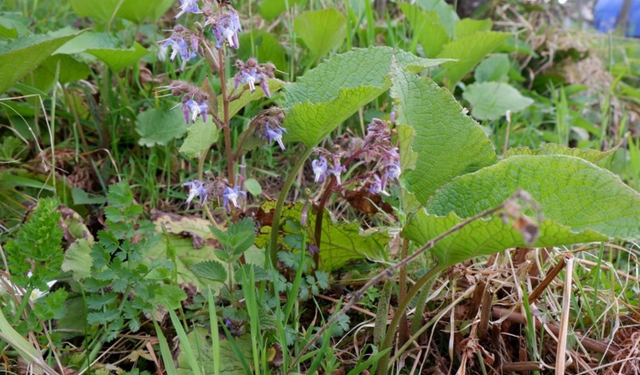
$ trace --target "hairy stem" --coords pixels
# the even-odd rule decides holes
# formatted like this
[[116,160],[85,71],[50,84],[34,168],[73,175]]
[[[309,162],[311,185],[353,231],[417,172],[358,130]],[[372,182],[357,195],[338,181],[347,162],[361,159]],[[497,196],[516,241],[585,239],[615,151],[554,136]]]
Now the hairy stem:
[[218,67],[221,84],[221,93],[223,104],[223,127],[225,142],[225,148],[227,160],[227,167],[228,181],[230,186],[235,186],[234,158],[233,157],[230,129],[229,102],[226,92],[226,85],[225,64],[226,64],[222,50],[218,50],[219,62]]
[[307,147],[291,170],[283,186],[277,201],[273,218],[271,233],[270,250],[270,257],[273,267],[275,268],[277,264],[277,258],[278,240],[280,221],[285,201],[289,191],[294,182],[299,171],[303,168],[304,164],[314,149],[311,147]]

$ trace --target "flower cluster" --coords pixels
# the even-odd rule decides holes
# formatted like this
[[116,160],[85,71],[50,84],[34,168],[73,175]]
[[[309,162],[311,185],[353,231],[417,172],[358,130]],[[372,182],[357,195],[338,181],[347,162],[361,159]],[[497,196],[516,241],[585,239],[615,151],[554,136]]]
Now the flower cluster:
[[181,100],[183,115],[187,124],[194,123],[199,116],[201,116],[204,123],[207,119],[208,103],[209,95],[204,92],[197,87],[187,82],[181,81],[173,81],[170,85],[159,88],[169,90],[170,90],[172,95],[177,96],[182,96]]
[[190,187],[186,203],[188,204],[197,197],[199,197],[201,207],[212,197],[223,198],[223,205],[228,212],[231,211],[231,203],[236,208],[241,208],[240,197],[246,197],[246,192],[241,190],[240,186],[230,187],[226,181],[219,179],[211,181],[201,181],[197,179],[183,183],[183,186]]
[[187,29],[179,25],[174,28],[173,34],[161,45],[163,48],[167,48],[171,47],[172,53],[171,51],[170,60],[174,61],[177,55],[180,55],[182,60],[181,70],[184,70],[187,62],[197,56],[198,54],[203,55],[203,51],[200,42],[200,37],[192,31]]
[[276,141],[280,147],[284,152],[285,148],[283,141],[282,142],[283,132],[287,134],[287,129],[281,126],[281,125],[284,120],[284,112],[281,108],[275,107],[271,107],[258,115],[252,122],[251,126],[255,126],[254,134],[270,143]]
[[[337,184],[341,185],[340,174],[346,171],[345,165],[357,158],[369,162],[375,163],[370,173],[365,174],[358,178],[367,186],[370,193],[389,195],[386,191],[386,187],[389,181],[398,180],[401,174],[399,149],[391,144],[392,133],[389,127],[389,123],[378,119],[373,119],[372,123],[367,128],[367,133],[364,139],[355,138],[351,140],[351,157],[343,163],[341,159],[343,152],[337,153],[331,153],[323,149],[314,150],[320,156],[312,162],[312,167],[315,177],[315,182],[323,182],[328,175],[335,176]],[[328,158],[333,161],[329,164]]]
[[267,98],[270,98],[271,96],[268,86],[267,78],[274,78],[275,67],[272,63],[258,64],[258,60],[251,58],[245,62],[239,61],[236,62],[236,66],[239,70],[234,79],[234,88],[237,89],[241,83],[248,85],[251,92],[256,91],[256,84],[259,84],[264,93]]
[[227,5],[228,12],[224,13],[208,18],[205,25],[212,24],[212,31],[216,40],[216,46],[218,49],[222,49],[225,42],[230,48],[239,49],[238,33],[242,30],[238,15],[238,13],[229,5]]

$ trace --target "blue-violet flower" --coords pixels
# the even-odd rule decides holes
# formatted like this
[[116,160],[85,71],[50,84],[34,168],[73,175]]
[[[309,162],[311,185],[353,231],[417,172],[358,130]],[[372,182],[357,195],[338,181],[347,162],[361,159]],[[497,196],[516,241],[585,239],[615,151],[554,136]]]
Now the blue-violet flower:
[[187,124],[195,123],[198,116],[202,115],[203,122],[206,122],[208,105],[205,101],[199,103],[193,100],[194,99],[190,99],[183,103],[183,113]]
[[176,19],[182,16],[183,14],[188,13],[200,14],[201,12],[198,6],[198,0],[180,0],[181,4],[180,8],[180,12],[173,18]]
[[187,182],[182,185],[191,187],[189,193],[186,203],[189,204],[195,197],[200,196],[200,203],[202,206],[205,202],[208,194],[206,189],[204,187],[202,181],[196,179],[192,182]]
[[326,158],[324,156],[320,156],[320,157],[312,162],[312,168],[315,175],[315,182],[323,182],[327,173],[328,165]]
[[328,170],[328,172],[334,175],[336,179],[338,187],[339,186],[341,185],[341,174],[342,172],[346,172],[346,168],[341,164],[340,164],[339,160],[334,160],[334,164],[332,168]]
[[238,32],[242,31],[238,15],[236,11],[232,9],[228,15],[219,19],[213,26],[212,31],[216,39],[216,48],[221,49],[225,41],[226,41],[230,48],[239,49]]
[[181,70],[184,70],[187,61],[191,59],[196,57],[196,53],[193,49],[193,42],[191,48],[188,44],[182,37],[178,36],[173,36],[162,45],[165,47],[172,47],[172,52],[170,56],[170,60],[174,61],[176,57],[179,53],[182,59],[182,63]]
[[279,126],[271,127],[269,122],[266,122],[265,126],[266,128],[265,133],[265,137],[268,143],[270,143],[275,140],[279,145],[283,151],[286,149],[282,141],[282,131],[287,132],[286,128],[281,127]]
[[235,188],[225,187],[223,195],[223,204],[227,211],[231,211],[229,203],[231,201],[236,208],[240,208],[238,200],[241,195],[246,197],[246,192],[240,190],[240,186],[235,186]]

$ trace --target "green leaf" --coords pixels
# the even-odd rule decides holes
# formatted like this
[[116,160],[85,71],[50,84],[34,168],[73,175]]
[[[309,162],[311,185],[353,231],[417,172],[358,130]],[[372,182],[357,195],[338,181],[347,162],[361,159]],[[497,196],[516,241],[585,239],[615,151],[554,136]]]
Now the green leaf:
[[92,48],[85,51],[97,57],[104,62],[116,73],[127,67],[136,63],[141,58],[149,53],[149,51],[138,43],[134,41],[134,45],[132,48],[124,49],[98,49]]
[[510,63],[508,55],[504,54],[495,54],[497,55],[490,56],[484,59],[478,66],[475,71],[474,76],[476,82],[484,82],[491,81],[500,82],[508,74],[510,67]]
[[[398,124],[412,126],[413,132],[402,131],[400,141],[401,156],[403,168],[411,166],[411,159],[415,159],[415,169],[407,174],[408,189],[413,192],[420,203],[424,204],[435,191],[458,175],[472,172],[495,163],[497,159],[493,146],[481,127],[472,119],[463,113],[462,108],[448,90],[440,87],[428,78],[421,78],[395,64],[391,67],[393,84],[391,91],[392,97],[398,101],[396,108]],[[408,153],[410,147],[416,154]]]
[[0,95],[6,91],[28,73],[34,69],[44,61],[55,51],[61,46],[82,33],[78,32],[70,35],[59,35],[53,34],[28,36],[16,39],[6,43],[0,43],[0,71]]
[[106,33],[86,32],[61,46],[55,53],[58,54],[75,54],[84,52],[90,49],[110,49],[119,48],[121,43],[117,38]]
[[56,72],[59,64],[58,77],[58,82],[62,84],[76,81],[87,78],[91,72],[88,65],[73,58],[67,55],[55,55],[48,58],[34,70],[32,80],[29,76],[25,79],[26,83],[42,91],[48,91],[55,82]]
[[100,19],[101,21],[108,22],[114,17],[126,19],[135,23],[140,23],[146,19],[152,21],[156,21],[176,2],[173,0],[72,0],[71,4],[73,8],[80,16]]
[[[620,181],[617,176],[584,160],[572,156],[556,155],[513,156],[475,173],[460,176],[438,191],[426,205],[425,210],[412,217],[404,233],[406,237],[421,243],[439,234],[464,219],[500,204],[518,189],[524,189],[540,206],[544,219],[540,226],[540,235],[531,246],[537,247],[554,246],[585,242],[606,240],[610,238],[633,240],[640,238],[640,195]],[[432,252],[445,264],[452,264],[478,255],[491,254],[512,247],[525,245],[521,235],[511,224],[505,224],[499,216],[486,220],[476,221],[437,245]]]
[[144,146],[151,147],[155,145],[165,145],[174,138],[179,138],[183,136],[187,130],[187,126],[183,114],[179,111],[175,111],[164,109],[159,109],[153,108],[145,111],[138,115],[136,122],[136,132],[140,135],[139,144]]
[[0,36],[11,39],[15,38],[19,35],[25,35],[29,33],[29,26],[30,20],[22,16],[21,13],[4,13],[0,18]]
[[[240,97],[229,103],[229,116],[232,117],[236,114],[250,102],[258,100],[267,97],[259,86],[253,93],[247,88]],[[267,84],[269,90],[272,95],[283,87],[284,83],[277,79],[268,79]],[[224,118],[223,103],[222,96],[218,95],[218,114],[220,118]],[[228,86],[227,92],[231,92],[233,88],[233,82],[230,82]],[[238,87],[238,93],[242,88],[243,87]]]
[[126,207],[132,204],[134,199],[133,194],[127,181],[122,181],[118,183],[110,186],[107,195],[108,204],[114,208]]
[[306,46],[310,49],[312,57],[317,60],[342,44],[346,37],[347,21],[345,16],[335,8],[328,8],[314,11],[309,11],[296,15],[294,23],[294,30],[297,35],[301,37]]
[[110,307],[111,304],[117,301],[119,294],[112,292],[111,293],[99,294],[92,294],[86,297],[86,302],[88,308],[96,310],[100,310],[106,307]]
[[485,31],[490,31],[492,28],[492,21],[488,19],[482,20],[474,20],[469,18],[465,18],[455,24],[454,29],[454,39],[460,39],[465,37],[470,36],[478,32]]
[[[197,350],[193,350],[197,361],[203,368],[203,374],[214,374],[213,353],[213,349],[210,330],[206,328],[196,328],[188,333],[187,337],[190,348],[197,348]],[[223,359],[219,365],[220,374],[229,375],[247,375],[240,360],[233,349],[231,343],[226,339],[219,339],[219,346],[220,358]],[[251,339],[249,333],[233,339],[240,350],[243,357],[246,362],[252,363],[253,358],[252,354]],[[177,359],[177,371],[178,375],[191,375],[194,373],[188,361],[184,343],[180,342],[179,353]]]
[[[327,136],[341,123],[362,107],[386,91],[390,85],[388,75],[394,50],[389,47],[377,47],[366,49],[359,49],[336,56],[322,63],[298,79],[296,83],[287,86],[284,90],[284,108],[289,108],[283,125],[288,131],[284,138],[288,141],[300,141],[312,148]],[[416,71],[445,62],[445,60],[432,60],[419,58],[407,52],[396,50],[395,57],[400,64]]]
[[[288,67],[286,59],[287,52],[283,45],[279,41],[279,40],[270,33],[262,30],[255,29],[250,32],[242,33],[239,36],[239,42],[241,47],[238,51],[238,56],[241,60],[245,61],[253,56],[261,63],[271,62],[280,70],[286,71]],[[243,46],[250,46],[252,39],[255,52],[255,57],[252,53],[252,48]]]
[[256,179],[250,178],[244,182],[244,187],[246,191],[255,196],[260,196],[262,193],[262,189],[260,184]]
[[463,98],[471,104],[472,108],[471,112],[472,116],[480,120],[495,120],[500,118],[505,115],[507,111],[514,113],[521,111],[534,103],[533,99],[522,96],[518,90],[506,83],[492,82],[485,82],[481,83],[474,83],[467,86],[463,94]]
[[106,198],[102,196],[91,196],[83,190],[78,188],[73,188],[71,192],[74,205],[98,204],[102,204],[106,203]]
[[304,5],[308,0],[263,0],[258,3],[258,12],[265,20],[270,21],[274,19],[284,12],[287,8],[287,1],[290,8],[300,4]]
[[79,281],[91,277],[91,268],[93,264],[93,259],[91,255],[91,248],[93,244],[93,240],[83,238],[75,241],[71,244],[64,254],[64,261],[61,267],[62,270],[66,272],[71,272],[74,280]]
[[404,14],[410,25],[413,32],[417,37],[423,48],[427,57],[435,57],[442,50],[443,46],[451,40],[451,36],[447,31],[447,29],[439,17],[437,12],[433,11],[424,11],[419,6],[406,3],[397,3]]
[[506,33],[488,31],[477,33],[467,37],[455,40],[445,45],[443,49],[436,57],[443,58],[457,59],[459,61],[446,63],[442,67],[444,70],[443,76],[447,79],[447,85],[450,89],[455,86],[459,80],[463,78],[468,73],[487,55],[503,43],[510,35]]
[[452,5],[446,3],[445,0],[417,0],[416,3],[423,9],[427,11],[432,11],[436,13],[447,31],[448,35],[453,36],[456,23],[460,21],[459,17],[456,12]]
[[187,129],[187,136],[179,151],[189,158],[199,158],[202,151],[207,150],[217,141],[219,133],[219,129],[213,122],[210,115],[205,124],[199,117],[196,122]]
[[571,148],[565,145],[555,144],[544,144],[538,149],[533,150],[525,147],[510,148],[504,156],[504,158],[520,155],[565,155],[580,158],[595,164],[615,153],[618,148],[617,147],[604,152],[592,149],[585,149]]
[[228,276],[227,271],[224,265],[218,261],[212,260],[202,262],[192,265],[191,269],[196,275],[212,280],[221,282],[225,282]]
[[[338,222],[331,217],[330,212],[326,209],[323,221],[323,225],[321,237],[320,258],[319,268],[328,272],[344,265],[350,261],[362,259],[385,260],[385,247],[391,240],[390,236],[383,230],[374,228],[364,232],[356,223]],[[282,216],[282,221],[292,220],[297,222],[301,220],[303,204],[299,203],[293,205],[285,205]],[[263,225],[256,240],[256,247],[266,247],[270,240],[271,226]],[[310,214],[307,220],[307,238],[313,238],[314,234],[316,216]],[[284,236],[279,236],[278,241],[284,248],[291,249],[284,238],[288,236],[299,234],[289,231],[284,227]],[[272,201],[262,204],[261,209],[268,214],[273,210],[276,203]]]

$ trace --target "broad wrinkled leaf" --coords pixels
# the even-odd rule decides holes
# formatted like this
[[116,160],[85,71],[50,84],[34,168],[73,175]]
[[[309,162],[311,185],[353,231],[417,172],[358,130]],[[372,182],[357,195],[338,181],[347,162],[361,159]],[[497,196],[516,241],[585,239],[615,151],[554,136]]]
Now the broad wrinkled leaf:
[[508,55],[504,54],[498,54],[496,55],[490,56],[485,59],[479,64],[474,73],[474,78],[476,82],[484,82],[491,81],[500,82],[508,74],[510,67],[510,63]]
[[[321,238],[322,242],[319,255],[320,261],[319,268],[327,272],[340,267],[352,260],[364,259],[385,260],[385,247],[391,239],[387,233],[379,229],[372,229],[365,232],[355,223],[339,222],[331,218],[330,212],[326,210],[323,219],[323,226]],[[284,205],[281,222],[291,220],[298,223],[301,219],[303,203]],[[266,247],[270,241],[271,229],[270,223],[263,222],[256,240],[256,247]],[[308,239],[313,238],[316,218],[315,214],[309,213],[306,226]],[[288,229],[286,224],[281,230],[285,232],[284,236],[278,236],[279,244],[285,248],[290,249],[289,244],[285,241],[285,237],[298,234],[292,229]],[[262,216],[271,216],[275,207],[275,202],[266,202],[261,207],[261,212],[266,213]],[[262,214],[256,216],[259,223]]]
[[519,91],[507,83],[491,82],[486,82],[482,83],[474,83],[468,86],[463,94],[463,98],[471,104],[472,108],[471,112],[472,116],[480,120],[495,120],[500,118],[505,115],[507,111],[514,113],[521,111],[533,104],[534,100],[523,96]]
[[[640,236],[640,195],[620,181],[618,177],[608,171],[576,157],[559,155],[541,155],[537,156],[513,156],[477,172],[458,177],[435,194],[422,211],[412,217],[403,235],[420,243],[436,236],[464,219],[502,203],[518,189],[526,190],[540,206],[544,219],[540,226],[540,237],[530,246],[543,247],[612,239],[637,240]],[[520,234],[511,223],[505,224],[499,216],[476,222],[449,237],[434,248],[434,254],[443,262],[451,264],[479,255],[495,253],[514,246],[526,246]],[[530,209],[527,214],[536,216]]]
[[203,150],[207,150],[217,141],[219,133],[219,129],[212,121],[211,116],[208,116],[206,124],[200,118],[187,129],[187,135],[184,142],[179,151],[189,158],[198,158]]
[[[376,98],[389,88],[390,82],[388,75],[394,49],[387,47],[376,47],[367,49],[359,49],[339,55],[320,64],[303,76],[295,83],[286,87],[284,91],[285,102],[283,107],[289,109],[283,126],[289,131],[284,137],[289,141],[300,141],[311,147],[315,146],[340,124],[364,105]],[[443,63],[446,60],[436,60],[422,59],[401,50],[395,50],[395,57],[401,65],[416,71]]]
[[592,163],[597,163],[611,155],[618,149],[617,147],[603,152],[595,149],[587,149],[571,148],[565,145],[555,144],[544,144],[538,149],[531,149],[524,147],[510,148],[504,156],[504,158],[520,155],[563,155],[572,156],[583,159]]
[[[213,353],[213,345],[211,339],[211,331],[205,328],[196,328],[188,333],[187,337],[190,345],[193,350],[197,360],[202,366],[203,370],[203,374],[214,374]],[[226,338],[220,338],[219,345],[221,363],[219,364],[220,374],[229,375],[245,375],[246,373],[242,365],[235,352]],[[246,361],[252,364],[252,351],[250,335],[246,334],[234,339]],[[177,375],[192,375],[193,373],[182,344],[179,346],[179,353],[177,359]]]
[[165,145],[174,138],[180,138],[185,134],[187,127],[183,114],[179,111],[175,110],[159,109],[153,108],[145,111],[139,114],[136,121],[136,131],[141,137],[138,142],[141,145],[149,147],[156,145]]
[[399,3],[398,5],[409,22],[412,32],[417,36],[418,40],[422,45],[427,57],[435,57],[442,50],[443,46],[451,40],[451,36],[447,31],[447,29],[439,17],[437,12],[433,11],[424,11],[419,6],[406,3]]
[[64,44],[81,34],[81,31],[73,34],[60,35],[51,33],[46,35],[34,35],[16,39],[6,43],[0,43],[0,85],[0,94],[5,92],[28,73],[34,69],[44,61],[55,51]]
[[[416,169],[407,174],[408,189],[413,192],[420,203],[424,204],[431,195],[440,187],[450,181],[456,176],[472,172],[496,162],[497,158],[492,144],[480,126],[471,118],[463,113],[462,108],[448,90],[440,87],[428,78],[421,78],[395,64],[391,67],[393,84],[390,95],[397,100],[396,110],[397,114],[396,123],[413,127],[413,132],[404,130],[400,134],[401,159],[403,167],[411,167],[414,162]],[[412,149],[417,155],[411,154]]]
[[99,19],[102,21],[107,22],[116,17],[126,19],[135,23],[139,23],[147,19],[151,21],[156,21],[173,5],[178,3],[174,0],[72,0],[71,4],[74,10],[80,15],[84,17],[90,17]]
[[442,67],[444,71],[442,74],[447,81],[447,85],[450,89],[455,86],[459,80],[463,78],[468,73],[485,57],[508,39],[510,35],[506,33],[488,31],[484,32],[479,32],[467,37],[455,40],[445,45],[442,50],[437,56],[439,58],[447,58],[459,60],[454,62],[445,63]]
[[310,49],[312,57],[316,59],[323,57],[332,50],[340,46],[346,38],[347,28],[347,21],[345,16],[336,9],[332,8],[327,8],[319,10],[305,12],[296,16],[294,23],[294,31],[302,39],[306,46]]

